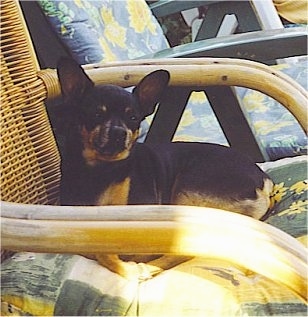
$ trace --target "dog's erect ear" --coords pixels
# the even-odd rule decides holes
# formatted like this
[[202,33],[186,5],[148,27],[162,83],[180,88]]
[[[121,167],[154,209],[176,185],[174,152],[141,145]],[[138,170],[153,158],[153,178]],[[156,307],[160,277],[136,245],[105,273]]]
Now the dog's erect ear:
[[161,96],[168,84],[170,77],[169,71],[164,70],[158,70],[151,73],[144,77],[134,89],[133,94],[137,97],[142,109],[144,116],[147,116],[154,112],[156,104],[160,101]]
[[82,68],[77,62],[70,58],[63,58],[58,61],[57,72],[61,87],[62,95],[63,93],[64,98],[68,99],[73,98],[77,98],[83,94],[86,90],[94,86],[94,84],[91,80],[86,74]]

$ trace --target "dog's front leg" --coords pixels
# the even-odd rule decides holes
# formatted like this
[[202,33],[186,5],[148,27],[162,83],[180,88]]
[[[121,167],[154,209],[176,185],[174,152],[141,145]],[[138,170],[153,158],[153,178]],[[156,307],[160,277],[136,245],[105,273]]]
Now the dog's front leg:
[[102,254],[96,254],[95,256],[98,263],[113,272],[118,274],[123,277],[129,280],[141,279],[139,278],[142,273],[137,263],[133,262],[126,262],[121,260],[118,255],[114,254],[110,255]]
[[164,271],[172,268],[180,264],[190,260],[195,257],[192,256],[170,255],[164,255],[156,259],[150,261],[146,263],[150,272],[151,276],[155,276]]

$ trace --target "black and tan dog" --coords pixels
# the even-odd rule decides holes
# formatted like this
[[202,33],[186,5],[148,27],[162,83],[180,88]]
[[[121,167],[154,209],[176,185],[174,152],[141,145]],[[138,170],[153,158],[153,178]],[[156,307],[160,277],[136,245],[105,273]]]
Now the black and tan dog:
[[[272,183],[268,176],[246,157],[228,147],[205,143],[190,143],[180,142],[161,144],[146,144],[136,143],[141,121],[153,112],[169,82],[169,73],[161,69],[144,77],[131,93],[118,86],[109,85],[95,86],[80,66],[70,59],[61,59],[58,66],[58,74],[64,99],[69,113],[69,128],[67,132],[67,144],[62,160],[61,204],[66,205],[115,205],[138,204],[175,204],[205,206],[223,209],[244,214],[259,219],[265,214],[269,206],[269,195],[272,188]],[[99,256],[99,263],[125,276],[125,269],[116,266],[117,256],[109,257]]]

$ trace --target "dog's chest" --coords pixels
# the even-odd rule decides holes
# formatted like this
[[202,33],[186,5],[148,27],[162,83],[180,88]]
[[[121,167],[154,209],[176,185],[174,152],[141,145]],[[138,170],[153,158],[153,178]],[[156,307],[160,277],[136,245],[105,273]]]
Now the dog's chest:
[[[78,175],[77,179],[68,177],[70,184],[67,184],[66,188],[73,188],[74,196],[73,202],[78,202],[84,205],[117,205],[160,203],[160,191],[155,174],[150,166],[143,161],[133,159],[125,162],[121,162],[106,164],[102,164],[96,167],[87,167],[82,169],[82,172],[74,170],[70,175]],[[73,194],[68,193],[69,197]]]
[[130,177],[126,177],[124,180],[116,183],[111,184],[100,193],[98,193],[96,200],[95,205],[127,205],[129,200],[130,186],[131,181]]

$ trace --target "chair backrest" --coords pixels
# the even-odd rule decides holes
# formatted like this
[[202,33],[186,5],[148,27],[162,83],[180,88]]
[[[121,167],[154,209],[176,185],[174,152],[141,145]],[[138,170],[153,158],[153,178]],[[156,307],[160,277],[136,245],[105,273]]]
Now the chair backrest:
[[18,203],[53,204],[57,203],[60,174],[59,165],[60,161],[57,147],[43,101],[46,96],[46,89],[44,83],[38,76],[38,65],[28,32],[19,7],[18,1],[4,0],[0,3],[1,13],[1,134],[1,199]]

